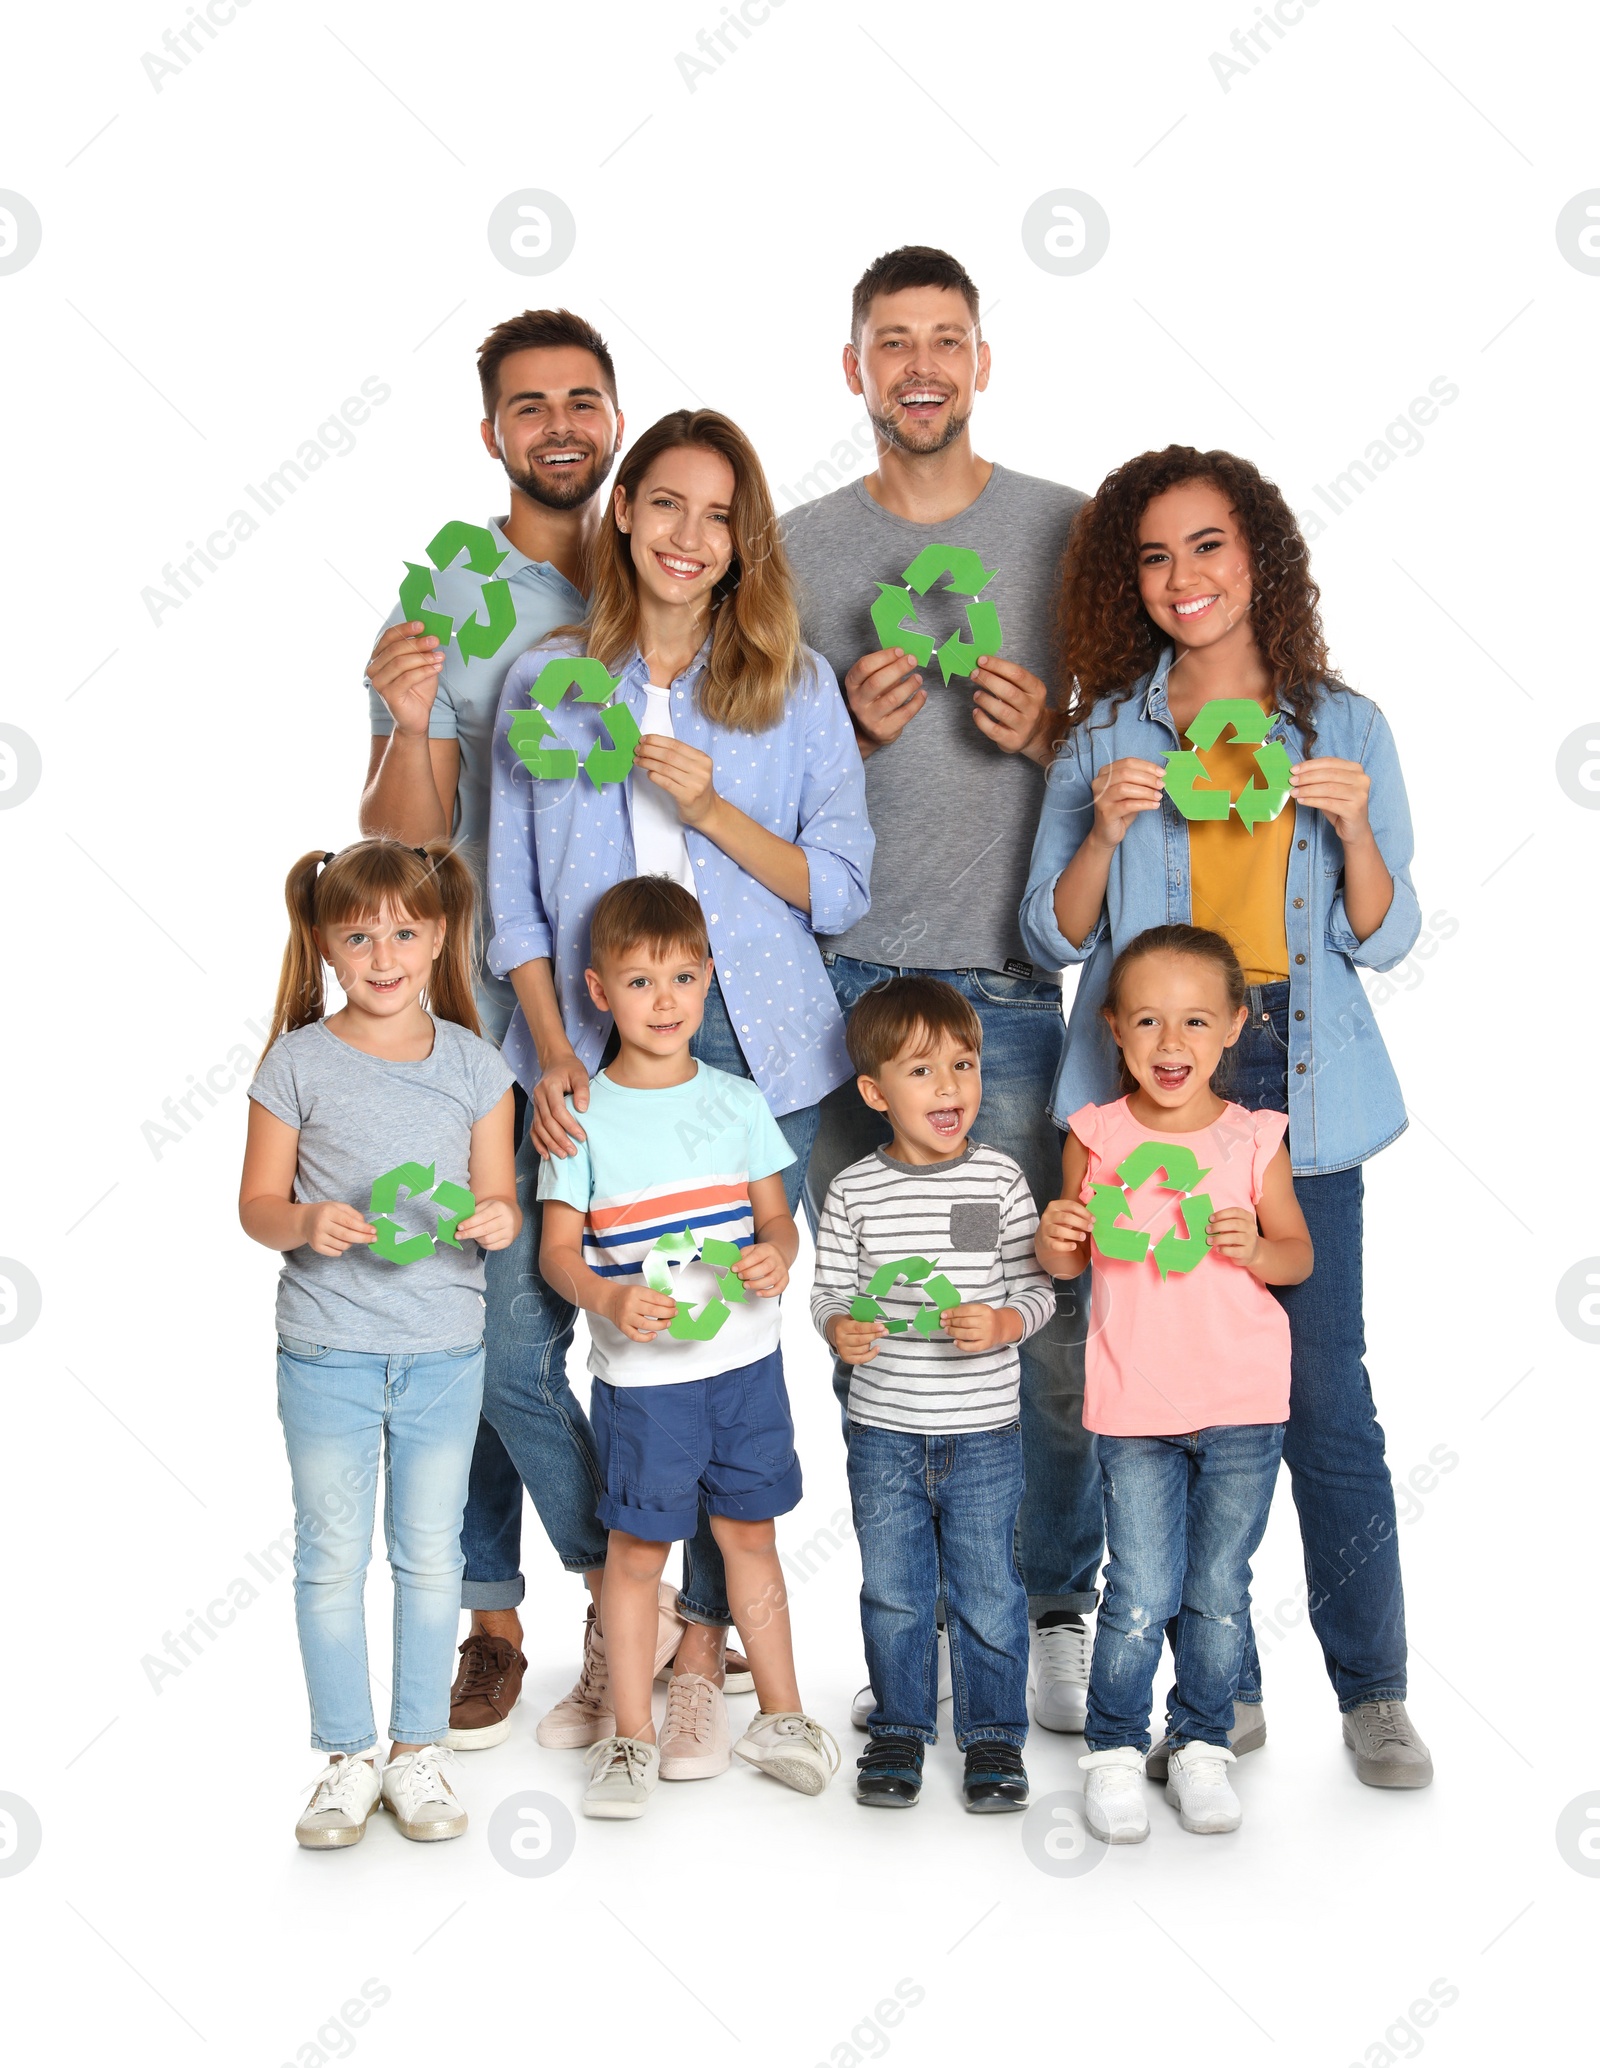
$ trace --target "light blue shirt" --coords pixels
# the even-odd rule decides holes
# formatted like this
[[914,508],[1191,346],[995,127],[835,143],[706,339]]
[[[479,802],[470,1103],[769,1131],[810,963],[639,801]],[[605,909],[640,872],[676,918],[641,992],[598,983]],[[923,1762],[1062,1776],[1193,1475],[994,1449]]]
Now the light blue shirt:
[[[586,607],[584,598],[551,563],[531,561],[512,545],[502,529],[505,519],[485,521],[504,557],[495,577],[508,581],[516,613],[515,628],[493,656],[464,659],[454,641],[449,644],[430,717],[429,737],[458,739],[460,763],[452,836],[477,881],[480,921],[486,937],[489,929],[485,864],[490,805],[491,742],[502,689],[509,670],[518,658],[557,626],[582,620]],[[485,1038],[502,1043],[517,1003],[511,986],[481,967],[475,990]],[[460,566],[434,576],[434,606],[458,622],[477,613],[482,579]],[[367,681],[373,736],[387,736],[394,730],[391,713]],[[381,630],[407,621],[397,602]],[[412,557],[426,558],[420,542]]]
[[[1348,689],[1323,685],[1316,700],[1314,754],[1360,762],[1371,780],[1368,814],[1376,844],[1395,885],[1391,905],[1380,926],[1363,941],[1350,926],[1343,899],[1343,846],[1321,812],[1297,804],[1285,893],[1291,1015],[1287,1067],[1290,1153],[1296,1175],[1322,1174],[1356,1165],[1395,1139],[1408,1123],[1401,1092],[1358,970],[1385,971],[1403,960],[1419,936],[1420,912],[1410,873],[1414,836],[1393,734],[1374,703]],[[1135,816],[1112,858],[1104,906],[1082,947],[1074,947],[1055,926],[1054,884],[1093,826],[1092,780],[1110,762],[1132,756],[1158,762],[1182,744],[1169,712],[1166,685],[1174,651],[1170,648],[1121,703],[1102,698],[1063,743],[1050,769],[1020,921],[1030,956],[1053,967],[1083,964],[1050,1106],[1058,1127],[1082,1104],[1106,1104],[1119,1094],[1117,1053],[1101,1014],[1110,964],[1122,947],[1149,926],[1191,920],[1188,829],[1171,800]],[[1306,758],[1302,735],[1289,713],[1280,709],[1266,735],[1285,744],[1292,762]]]
[[[798,846],[809,866],[810,912],[804,914],[767,889],[692,827],[684,833],[727,1012],[752,1076],[775,1115],[807,1107],[854,1074],[845,1048],[843,1021],[815,936],[841,934],[867,911],[873,838],[866,814],[863,766],[853,730],[829,663],[809,651],[777,726],[756,735],[713,724],[701,711],[697,691],[709,657],[709,640],[670,688],[674,737],[712,756],[717,793],[773,834]],[[565,638],[528,653],[507,674],[494,733],[487,879],[494,929],[486,959],[496,976],[539,958],[550,958],[558,1004],[572,1045],[591,1076],[598,1068],[611,1021],[594,1006],[584,981],[591,915],[604,890],[636,873],[631,791],[634,778],[596,788],[581,768],[591,743],[609,744],[594,708],[567,698],[551,716],[560,740],[576,750],[581,771],[574,779],[534,780],[508,743],[511,714],[529,706],[528,687],[551,657],[580,650]],[[531,1091],[542,1072],[530,1031],[519,1007],[502,1046],[514,1074]],[[641,720],[649,671],[636,650],[621,675],[616,698]]]

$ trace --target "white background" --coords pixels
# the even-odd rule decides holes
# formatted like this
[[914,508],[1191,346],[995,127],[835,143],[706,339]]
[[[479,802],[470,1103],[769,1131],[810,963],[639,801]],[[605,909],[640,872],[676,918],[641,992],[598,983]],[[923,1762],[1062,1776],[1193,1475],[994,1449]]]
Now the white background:
[[[701,2063],[1050,2058],[1318,2063],[1576,2058],[1563,1993],[1593,1954],[1600,1862],[1555,1839],[1561,1811],[1596,1787],[1592,1503],[1596,1352],[1561,1277],[1600,1248],[1593,1188],[1595,790],[1556,777],[1561,743],[1600,734],[1592,656],[1592,385],[1600,282],[1557,249],[1557,213],[1600,179],[1591,93],[1600,37],[1577,7],[1313,4],[1225,87],[1212,63],[1255,5],[849,8],[786,0],[691,91],[676,63],[721,5],[462,8],[253,0],[156,90],[140,61],[187,14],[152,3],[14,15],[1,183],[38,209],[43,248],[1,281],[8,657],[0,717],[37,743],[43,780],[0,818],[10,956],[1,1245],[43,1288],[38,1325],[0,1351],[6,1442],[0,1791],[32,1806],[44,1842],[21,1872],[0,1823],[0,1940],[18,2059],[232,2063],[689,2055]],[[965,1817],[948,1740],[913,1816],[867,1817],[841,1781],[812,1802],[744,1773],[660,1794],[642,1826],[578,1825],[571,1859],[543,1878],[505,1872],[487,1842],[495,1805],[529,1788],[576,1808],[579,1757],[539,1751],[532,1723],[576,1672],[582,1601],[528,1516],[528,1694],[508,1743],[461,1764],[472,1829],[460,1844],[411,1847],[382,1819],[347,1857],[299,1853],[291,1829],[312,1772],[287,1578],[261,1582],[248,1563],[290,1520],[272,1388],[272,1262],[235,1225],[242,1088],[154,1154],[143,1125],[238,1048],[271,1005],[287,864],[352,837],[369,730],[360,667],[403,569],[445,518],[503,510],[501,479],[479,448],[473,348],[493,322],[528,304],[567,302],[609,335],[632,425],[703,398],[755,436],[779,499],[861,421],[838,371],[851,283],[874,254],[908,240],[951,248],[979,281],[995,370],[973,426],[982,454],[1088,489],[1129,453],[1174,439],[1248,453],[1325,525],[1311,547],[1336,664],[1390,716],[1411,786],[1425,940],[1378,1005],[1415,1123],[1369,1170],[1369,1362],[1397,1478],[1449,1456],[1402,1505],[1415,1715],[1439,1767],[1433,1790],[1390,1796],[1355,1783],[1304,1602],[1287,1484],[1257,1567],[1272,1742],[1239,1769],[1243,1831],[1202,1843],[1154,1796],[1151,1842],[1056,1877],[1028,1857],[1019,1820]],[[392,392],[337,457],[158,626],[140,596],[373,375]],[[849,1537],[792,1587],[803,1688],[853,1760],[857,1565]],[[779,1539],[793,1559],[847,1500],[824,1358],[791,1300],[788,1363],[809,1493]],[[558,192],[577,220],[574,255],[542,279],[508,272],[487,245],[490,209],[526,186]],[[1090,192],[1112,224],[1107,256],[1074,278],[1047,273],[1022,248],[1023,211],[1061,187]],[[1340,515],[1316,496],[1441,376],[1460,394]],[[141,1661],[242,1575],[259,1595],[188,1669],[153,1688]],[[1079,1740],[1032,1736],[1035,1795],[1076,1787]],[[360,2030],[331,2023],[369,1977],[390,1994]],[[388,1656],[382,1556],[370,1590],[376,1666]],[[893,2028],[874,2013],[900,1981],[920,1997]],[[1407,2007],[1458,1992],[1425,2030]]]

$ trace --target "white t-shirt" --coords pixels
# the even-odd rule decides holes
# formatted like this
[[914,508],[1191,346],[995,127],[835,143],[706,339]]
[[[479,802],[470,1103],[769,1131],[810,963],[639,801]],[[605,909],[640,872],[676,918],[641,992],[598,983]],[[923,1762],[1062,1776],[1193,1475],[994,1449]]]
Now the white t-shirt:
[[[641,771],[635,771],[629,778],[636,871],[638,875],[664,875],[697,896],[698,892],[678,810],[670,794]],[[646,705],[640,733],[675,738],[670,709],[670,689],[649,682],[645,687]]]

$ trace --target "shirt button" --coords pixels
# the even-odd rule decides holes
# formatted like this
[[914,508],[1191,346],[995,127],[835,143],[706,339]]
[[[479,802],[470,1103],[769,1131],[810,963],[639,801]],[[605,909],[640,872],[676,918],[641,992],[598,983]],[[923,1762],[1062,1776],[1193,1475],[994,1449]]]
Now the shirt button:
[[1305,850],[1307,846],[1307,841],[1303,838],[1297,840],[1296,846],[1300,850]]
[[1303,953],[1296,953],[1295,960],[1297,965],[1303,965],[1307,959]]
[[1305,1074],[1307,1066],[1304,1063],[1296,1064],[1296,1074]]
[[1303,898],[1297,897],[1293,900],[1293,908],[1298,909],[1303,908],[1305,902]]

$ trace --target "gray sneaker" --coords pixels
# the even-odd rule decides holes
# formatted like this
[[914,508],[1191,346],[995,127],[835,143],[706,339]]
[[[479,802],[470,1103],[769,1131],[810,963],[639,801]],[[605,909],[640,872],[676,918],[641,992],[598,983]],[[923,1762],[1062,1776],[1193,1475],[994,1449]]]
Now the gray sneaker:
[[[1228,1746],[1236,1758],[1263,1747],[1266,1742],[1266,1729],[1263,1705],[1235,1702]],[[1168,1778],[1169,1742],[1164,1736],[1151,1750],[1145,1760],[1145,1773],[1150,1780],[1163,1782]]]
[[659,1756],[656,1744],[614,1734],[589,1747],[584,1756],[592,1775],[581,1802],[582,1813],[591,1818],[632,1819],[643,1815],[659,1778]]
[[1355,1751],[1357,1778],[1368,1786],[1389,1788],[1418,1788],[1428,1786],[1434,1777],[1431,1755],[1410,1720],[1403,1700],[1377,1700],[1361,1704],[1342,1715],[1343,1744]]

